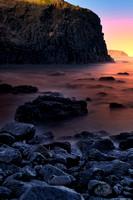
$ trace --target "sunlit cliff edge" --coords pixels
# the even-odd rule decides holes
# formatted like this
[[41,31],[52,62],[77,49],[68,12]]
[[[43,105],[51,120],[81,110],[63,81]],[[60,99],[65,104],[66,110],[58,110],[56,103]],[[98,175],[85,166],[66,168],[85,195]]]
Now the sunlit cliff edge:
[[123,51],[117,50],[108,50],[108,54],[112,57],[114,58],[119,57],[129,57],[128,54]]
[[81,8],[79,6],[75,6],[61,0],[30,0],[26,1],[14,0],[1,0],[0,5],[0,64],[5,64],[9,63],[13,64],[36,64],[34,63],[43,64],[63,64],[76,63],[74,64],[85,63],[110,62],[114,60],[108,55],[106,44],[103,36],[101,23],[99,17],[94,13],[90,10]]

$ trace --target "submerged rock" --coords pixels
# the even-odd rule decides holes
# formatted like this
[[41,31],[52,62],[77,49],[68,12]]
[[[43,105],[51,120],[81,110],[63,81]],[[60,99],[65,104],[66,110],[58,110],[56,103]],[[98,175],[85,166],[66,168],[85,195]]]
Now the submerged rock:
[[111,108],[109,109],[122,109],[127,108],[123,105],[118,103],[112,102],[114,103],[110,103],[109,107]]
[[39,88],[27,85],[19,85],[21,86],[17,86],[13,87],[13,92],[14,94],[23,93],[35,93],[39,90],[37,89]]
[[26,103],[23,105],[18,107],[18,108],[15,115],[15,121],[24,122],[29,123],[39,121],[58,120],[67,119],[65,118],[80,116],[86,115],[88,112],[87,107],[87,103],[84,101],[78,101],[74,99],[59,97],[50,96],[44,95],[45,96],[40,96],[32,102]]
[[99,81],[115,81],[115,78],[111,76],[109,77],[101,77],[100,76]]
[[0,84],[0,93],[11,93],[13,91],[13,87],[11,85],[4,83],[2,84]]

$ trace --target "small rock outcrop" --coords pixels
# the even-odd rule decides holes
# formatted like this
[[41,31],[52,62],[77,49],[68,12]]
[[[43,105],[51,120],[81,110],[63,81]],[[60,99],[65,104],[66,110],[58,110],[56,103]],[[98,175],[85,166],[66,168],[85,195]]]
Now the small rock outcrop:
[[[101,23],[99,17],[94,13],[90,10],[81,8],[77,6],[72,5],[62,0],[58,1],[45,1],[46,3],[41,3],[42,1],[36,0],[30,1],[10,0],[10,2],[5,0],[1,0],[0,13],[0,64],[4,63],[21,64],[26,64],[24,63],[32,64],[36,63],[41,64],[51,64],[55,63],[59,64],[76,63],[85,63],[108,62],[113,62],[112,58],[108,55],[107,50],[106,44],[103,36]],[[38,4],[34,4],[33,2],[38,2]]]
[[87,114],[88,112],[87,107],[87,103],[84,101],[78,101],[74,99],[67,98],[61,97],[51,96],[43,95],[45,96],[40,96],[32,102],[26,103],[23,105],[18,107],[18,108],[15,115],[15,120],[19,122],[22,122],[31,123],[39,121],[58,120],[66,119],[70,117],[82,116]]

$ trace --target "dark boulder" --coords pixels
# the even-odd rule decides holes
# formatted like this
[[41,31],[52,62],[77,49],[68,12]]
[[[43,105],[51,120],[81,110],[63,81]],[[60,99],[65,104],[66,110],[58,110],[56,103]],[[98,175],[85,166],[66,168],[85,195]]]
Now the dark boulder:
[[45,187],[33,187],[31,188],[23,194],[20,198],[20,200],[49,200],[47,199],[52,200],[62,200],[60,199],[65,200],[83,200],[83,197],[79,194],[75,192],[75,191],[68,188],[61,186],[56,187],[58,186],[52,187],[53,186],[49,186]]
[[115,102],[111,102],[113,103],[109,103],[111,104],[109,105],[110,109],[122,109],[127,108],[123,105]]
[[120,177],[128,174],[128,170],[129,170],[131,166],[132,165],[126,162],[123,162],[119,160],[114,160],[112,161],[102,161],[95,163],[94,162],[94,166],[98,168],[103,170],[105,175],[108,176],[108,175],[112,175],[112,174],[119,178],[122,178]]
[[125,72],[121,72],[117,73],[117,75],[129,75],[129,73]]
[[48,183],[50,183],[50,181],[53,176],[53,175],[58,176],[67,176],[69,177],[71,181],[75,181],[75,178],[72,176],[64,172],[56,167],[49,164],[48,164],[44,166],[40,165],[36,166],[35,169],[38,176],[42,178],[42,180],[43,180]]
[[3,83],[5,84],[0,84],[0,93],[11,93],[13,91],[13,87],[11,85],[7,84]]
[[120,142],[120,143],[119,147],[124,150],[131,148],[133,148],[133,137],[130,137],[125,140]]
[[88,97],[85,99],[85,101],[90,102],[92,101],[92,99]]
[[115,81],[115,78],[111,76],[109,77],[101,77],[100,76],[99,81]]
[[87,114],[88,113],[87,108],[87,103],[84,101],[77,101],[73,99],[68,98],[58,97],[49,96],[43,95],[45,96],[40,96],[32,102],[26,103],[23,105],[18,107],[18,108],[15,115],[15,119],[16,121],[29,123],[39,121],[58,120],[60,120],[72,117],[82,116]]
[[105,182],[95,180],[91,180],[88,184],[88,189],[90,193],[96,195],[100,197],[106,197],[112,194],[112,190],[110,185]]
[[95,148],[102,151],[111,150],[113,150],[115,147],[113,143],[110,139],[99,139],[95,141],[93,145],[93,148]]
[[7,124],[1,129],[1,132],[9,133],[13,136],[14,136],[16,140],[28,140],[33,138],[35,133],[35,129],[34,125],[31,124],[19,123],[12,122]]
[[14,94],[23,93],[35,93],[39,90],[37,89],[39,88],[27,85],[19,85],[21,86],[17,86],[13,87],[13,92]]
[[11,196],[11,190],[8,189],[8,188],[1,186],[0,187],[0,199],[4,199],[2,200],[10,198]]
[[15,138],[13,136],[8,133],[0,133],[0,144],[4,144],[11,145],[15,142]]
[[0,162],[6,163],[8,164],[15,163],[13,164],[17,163],[20,163],[22,159],[22,156],[19,150],[9,147],[0,147]]

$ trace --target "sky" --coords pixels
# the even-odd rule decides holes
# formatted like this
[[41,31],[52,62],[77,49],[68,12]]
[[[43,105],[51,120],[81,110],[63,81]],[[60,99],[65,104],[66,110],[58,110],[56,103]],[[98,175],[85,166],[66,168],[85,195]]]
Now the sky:
[[121,50],[126,52],[129,56],[133,56],[133,0],[109,0],[111,1],[105,0],[65,0],[68,2],[72,4],[81,6],[82,7],[87,8],[91,10],[97,14],[100,17],[103,28],[104,38],[106,42],[108,50]]

